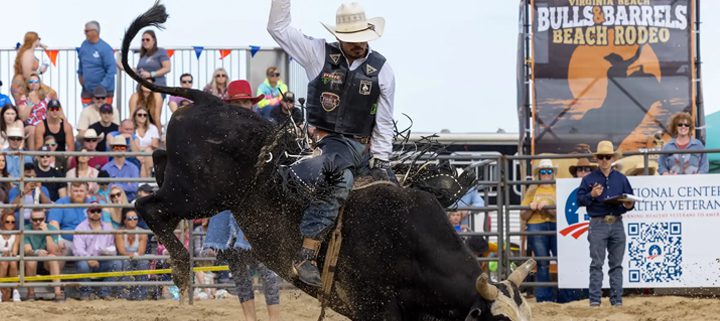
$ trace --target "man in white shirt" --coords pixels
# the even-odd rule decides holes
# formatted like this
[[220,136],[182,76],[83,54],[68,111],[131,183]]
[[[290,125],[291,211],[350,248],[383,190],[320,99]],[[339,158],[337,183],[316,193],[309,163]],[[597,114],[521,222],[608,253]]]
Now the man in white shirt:
[[364,10],[357,4],[341,5],[336,14],[337,26],[324,25],[339,42],[332,43],[306,36],[290,25],[290,0],[273,0],[268,25],[268,32],[284,50],[305,68],[308,79],[307,120],[317,147],[322,150],[321,156],[294,165],[293,169],[299,172],[310,171],[319,164],[332,164],[335,171],[341,179],[326,196],[318,195],[305,211],[299,228],[304,238],[303,245],[293,266],[300,280],[309,285],[318,287],[322,284],[316,258],[322,241],[334,224],[340,207],[347,198],[357,171],[367,166],[367,160],[371,157],[370,163],[373,170],[388,178],[390,177],[389,163],[394,132],[393,118],[395,81],[393,72],[383,56],[369,48],[368,42],[380,38],[384,30],[384,18],[366,19]]

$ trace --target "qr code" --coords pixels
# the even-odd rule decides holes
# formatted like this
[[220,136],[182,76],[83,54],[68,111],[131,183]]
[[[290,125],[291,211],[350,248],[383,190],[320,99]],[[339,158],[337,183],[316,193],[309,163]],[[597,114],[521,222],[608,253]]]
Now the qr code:
[[628,278],[629,282],[638,283],[661,283],[680,280],[682,273],[682,222],[657,222],[655,223],[628,223],[628,235],[630,239],[628,249],[629,257]]

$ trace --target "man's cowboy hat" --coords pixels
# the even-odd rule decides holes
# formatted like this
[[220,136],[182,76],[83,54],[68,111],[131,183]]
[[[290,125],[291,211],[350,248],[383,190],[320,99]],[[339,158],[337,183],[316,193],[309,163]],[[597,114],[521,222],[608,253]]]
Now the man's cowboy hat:
[[95,139],[102,140],[104,137],[104,133],[101,133],[99,136],[94,129],[89,129],[87,130],[86,130],[82,138],[85,139]]
[[109,145],[112,146],[127,146],[126,138],[124,136],[120,135],[113,136],[111,134],[109,140]]
[[533,169],[533,175],[539,176],[539,170],[542,169],[551,169],[553,170],[553,174],[557,174],[558,169],[553,163],[550,159],[541,159]]
[[6,136],[9,137],[24,137],[24,132],[23,128],[21,128],[13,126],[9,126],[6,131]]
[[251,86],[247,80],[236,80],[231,82],[228,86],[227,97],[225,100],[228,102],[238,100],[251,100],[253,104],[256,104],[264,98],[264,94],[261,94],[258,96],[253,97]]
[[338,9],[336,13],[336,25],[332,26],[324,23],[321,24],[340,41],[354,43],[360,43],[375,40],[381,37],[384,33],[385,21],[383,17],[378,17],[367,19],[363,8],[357,2],[353,2],[349,4],[342,4]]
[[592,154],[596,157],[599,155],[613,155],[616,160],[622,157],[622,155],[620,151],[616,151],[614,148],[613,144],[611,141],[603,140],[605,141],[600,141],[597,146],[596,152]]
[[591,170],[595,170],[597,167],[597,165],[592,163],[586,158],[579,158],[576,164],[577,165],[573,165],[569,166],[569,171],[570,173],[573,177],[577,177],[577,169],[580,167],[589,167],[593,169]]

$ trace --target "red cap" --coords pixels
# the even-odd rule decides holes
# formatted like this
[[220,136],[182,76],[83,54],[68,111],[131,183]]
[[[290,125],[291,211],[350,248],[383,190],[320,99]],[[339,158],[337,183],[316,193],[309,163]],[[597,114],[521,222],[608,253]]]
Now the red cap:
[[263,94],[253,97],[251,87],[249,82],[245,80],[236,80],[231,82],[228,86],[228,97],[226,100],[227,102],[244,99],[251,100],[253,104],[255,104],[264,98]]

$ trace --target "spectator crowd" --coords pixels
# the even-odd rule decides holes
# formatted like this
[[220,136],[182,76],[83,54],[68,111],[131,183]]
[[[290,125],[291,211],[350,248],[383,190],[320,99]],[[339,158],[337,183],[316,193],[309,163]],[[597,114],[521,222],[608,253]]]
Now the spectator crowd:
[[[17,52],[8,96],[0,93],[0,142],[4,153],[0,154],[0,177],[17,179],[13,182],[0,182],[0,202],[4,204],[23,205],[21,210],[7,209],[2,210],[1,229],[7,231],[36,231],[22,237],[24,246],[20,248],[21,234],[0,234],[0,254],[5,257],[37,257],[43,259],[23,261],[26,276],[100,272],[140,270],[163,266],[163,262],[141,258],[148,254],[163,254],[163,246],[143,232],[148,227],[129,205],[137,198],[153,193],[151,185],[121,180],[154,177],[152,158],[148,156],[125,156],[122,152],[152,152],[164,145],[164,128],[160,118],[166,103],[171,114],[182,108],[190,108],[192,102],[182,97],[166,97],[139,85],[126,103],[114,99],[116,73],[123,72],[111,46],[102,39],[100,23],[91,20],[84,25],[85,39],[78,49],[77,79],[82,87],[79,106],[62,106],[57,91],[42,82],[48,65],[39,63],[34,49],[46,48],[37,32],[27,32]],[[203,90],[241,108],[250,109],[271,122],[282,123],[291,118],[297,124],[302,123],[302,113],[295,105],[295,96],[282,81],[277,67],[271,66],[266,69],[267,77],[254,94],[247,80],[230,80],[225,69],[217,68]],[[166,50],[158,46],[158,39],[151,29],[142,34],[139,60],[134,70],[142,77],[158,85],[166,85],[171,68],[170,58]],[[79,299],[119,297],[138,300],[150,297],[146,287],[81,287],[72,295]],[[22,297],[17,289],[3,288],[0,292],[1,302],[36,299],[36,291],[30,286]],[[18,276],[19,260],[0,262],[0,278]],[[195,79],[191,73],[182,73],[179,78],[182,88],[193,88]],[[20,179],[37,178],[65,178],[67,182],[25,182],[21,185]],[[66,118],[67,107],[80,110],[77,122]],[[65,288],[54,287],[54,300],[65,300]],[[127,103],[130,118],[121,119],[118,106]],[[84,234],[43,234],[38,231],[80,231]],[[48,209],[33,208],[33,204],[58,204],[64,207]],[[58,256],[71,256],[87,258],[80,260],[46,260]],[[117,178],[113,183],[80,181],[97,178]],[[41,152],[80,152],[77,156],[49,155]],[[18,156],[21,151],[40,152],[38,156]],[[129,256],[130,260],[112,260],[103,256]],[[122,279],[147,280],[147,276]],[[91,231],[107,231],[115,234],[98,234]],[[116,281],[120,278],[104,278],[95,280]],[[169,296],[167,288],[157,294]],[[202,221],[197,221],[195,227],[202,228]],[[125,229],[131,233],[111,232]],[[97,152],[114,152],[98,156]],[[92,152],[96,155],[82,155]]]

